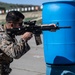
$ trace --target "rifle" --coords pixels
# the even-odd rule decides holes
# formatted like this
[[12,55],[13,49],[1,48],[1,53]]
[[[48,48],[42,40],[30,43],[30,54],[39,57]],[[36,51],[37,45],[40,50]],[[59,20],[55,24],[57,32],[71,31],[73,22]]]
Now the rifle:
[[57,30],[65,28],[71,28],[71,26],[60,27],[56,25],[56,26],[55,28],[52,24],[51,26],[47,24],[48,25],[36,25],[36,21],[26,21],[28,22],[24,22],[22,27],[19,28],[9,29],[6,30],[8,34],[19,35],[21,35],[26,32],[32,32],[33,33],[35,37],[36,45],[38,45],[42,44],[42,43],[41,39],[40,34],[42,34],[42,31],[46,31]]

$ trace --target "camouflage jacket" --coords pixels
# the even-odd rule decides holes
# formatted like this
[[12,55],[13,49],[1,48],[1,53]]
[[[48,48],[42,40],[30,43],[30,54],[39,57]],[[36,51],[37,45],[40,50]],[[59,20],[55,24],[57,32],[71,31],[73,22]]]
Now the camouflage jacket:
[[[13,38],[9,35],[5,33],[4,33],[0,35],[0,57],[2,57],[2,59],[0,58],[2,60],[4,60],[8,62],[11,62],[13,58],[18,59],[19,58],[27,52],[30,48],[27,42],[26,42],[21,39],[18,41],[17,40],[15,37]],[[8,60],[7,61],[7,59],[8,59]]]

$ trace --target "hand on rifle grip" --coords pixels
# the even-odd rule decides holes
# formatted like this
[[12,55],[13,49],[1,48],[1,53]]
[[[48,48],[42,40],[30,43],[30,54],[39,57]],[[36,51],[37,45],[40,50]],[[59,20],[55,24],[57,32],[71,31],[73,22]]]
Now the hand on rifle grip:
[[33,34],[31,32],[27,32],[25,33],[20,37],[23,39],[27,41],[31,39]]

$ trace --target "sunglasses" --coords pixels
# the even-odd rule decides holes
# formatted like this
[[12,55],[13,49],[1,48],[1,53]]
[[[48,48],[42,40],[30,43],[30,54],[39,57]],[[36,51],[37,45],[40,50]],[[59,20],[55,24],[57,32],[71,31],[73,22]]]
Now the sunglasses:
[[18,23],[20,22],[9,22],[7,23],[11,23],[15,25],[19,24],[17,25],[22,26],[23,22],[22,20],[22,22]]

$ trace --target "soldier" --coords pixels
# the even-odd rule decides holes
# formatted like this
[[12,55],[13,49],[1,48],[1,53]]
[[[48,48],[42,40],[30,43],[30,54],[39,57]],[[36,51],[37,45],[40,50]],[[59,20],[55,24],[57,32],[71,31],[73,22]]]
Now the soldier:
[[16,40],[15,35],[11,34],[8,34],[6,30],[9,29],[18,28],[22,26],[23,18],[24,20],[24,15],[21,13],[17,11],[11,11],[7,13],[6,18],[6,24],[4,26],[5,34],[4,32],[3,36],[0,37],[1,38],[0,43],[0,75],[9,75],[9,74],[11,71],[10,64],[13,60],[13,58],[16,59],[18,59],[28,51],[30,50],[30,47],[27,42],[29,41],[27,40],[30,40],[32,36],[32,33],[30,32],[25,32],[22,36],[21,34],[21,38],[18,43],[17,38]]

